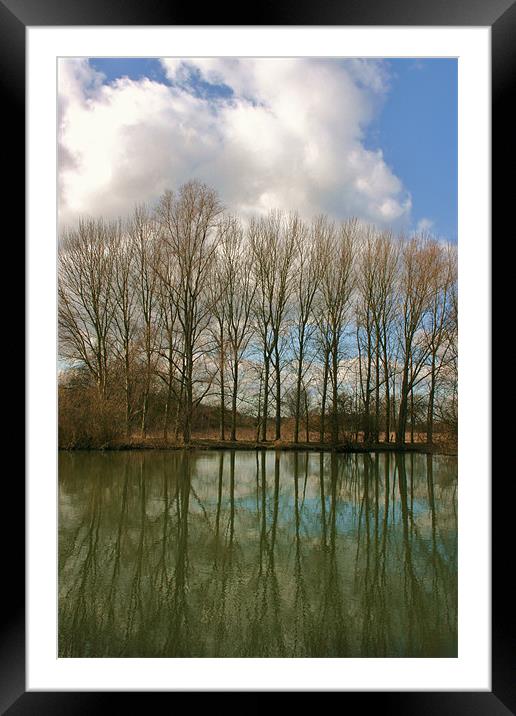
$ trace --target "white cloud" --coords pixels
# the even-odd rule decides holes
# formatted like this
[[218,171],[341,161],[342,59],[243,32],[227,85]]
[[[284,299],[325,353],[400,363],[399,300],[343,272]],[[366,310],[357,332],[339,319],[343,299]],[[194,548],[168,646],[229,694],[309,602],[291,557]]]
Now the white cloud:
[[424,217],[418,221],[416,228],[416,233],[422,233],[429,232],[432,228],[434,224],[434,223],[431,219],[427,218]]
[[[60,222],[72,222],[81,214],[125,215],[136,202],[153,201],[167,187],[173,188],[194,177],[215,186],[227,208],[244,214],[276,207],[298,209],[305,217],[324,211],[337,218],[353,215],[379,224],[408,223],[411,205],[409,193],[387,165],[380,150],[366,149],[363,135],[388,92],[389,78],[382,62],[361,60],[347,61],[300,59],[216,59],[161,60],[171,85],[144,79],[136,81],[124,78],[109,84],[84,60],[61,60],[59,66]],[[200,91],[200,78],[206,83],[227,85],[233,92],[224,96]]]

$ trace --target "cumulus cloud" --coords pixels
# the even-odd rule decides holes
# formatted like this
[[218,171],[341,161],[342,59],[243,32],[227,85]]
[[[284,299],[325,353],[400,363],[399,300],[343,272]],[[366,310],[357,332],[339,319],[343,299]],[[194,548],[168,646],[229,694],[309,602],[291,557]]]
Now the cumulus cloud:
[[136,202],[154,201],[165,188],[174,188],[194,177],[216,187],[226,208],[245,215],[275,208],[297,209],[304,217],[325,212],[336,218],[353,216],[382,225],[401,225],[408,222],[411,206],[410,194],[385,161],[382,152],[365,147],[366,131],[389,91],[389,76],[383,62],[363,60],[201,58],[161,60],[168,83],[143,78],[137,81],[124,77],[110,83],[84,59],[62,59],[59,65],[59,215],[61,224],[74,222],[79,215],[124,216]]

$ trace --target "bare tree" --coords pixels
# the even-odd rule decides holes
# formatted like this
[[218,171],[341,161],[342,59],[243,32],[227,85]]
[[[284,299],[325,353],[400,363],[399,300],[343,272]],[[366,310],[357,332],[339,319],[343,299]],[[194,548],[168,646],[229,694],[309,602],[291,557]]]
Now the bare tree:
[[276,396],[275,439],[279,440],[281,436],[281,392],[282,386],[281,379],[282,357],[282,349],[287,343],[284,332],[286,317],[293,284],[292,264],[300,223],[298,215],[294,213],[288,217],[283,232],[279,234],[279,242],[276,255],[276,267],[277,279],[272,314],[272,325],[274,349],[273,358],[273,364],[275,372]]
[[[363,241],[360,248],[357,276],[357,343],[361,394],[364,411],[364,438],[366,442],[374,435],[375,442],[379,441],[380,401],[380,388],[384,386],[385,414],[385,438],[388,443],[390,439],[390,414],[391,410],[390,387],[393,318],[395,313],[397,291],[396,287],[398,252],[398,245],[389,232],[379,232],[372,227],[368,227],[363,236]],[[375,417],[373,424],[371,413],[371,399],[374,393]]]
[[354,285],[353,259],[357,233],[357,220],[351,220],[336,227],[328,222],[320,234],[319,241],[323,244],[321,249],[323,261],[323,269],[320,284],[319,324],[325,356],[323,396],[327,393],[325,386],[328,373],[331,385],[332,409],[332,443],[338,442],[338,406],[339,370],[342,357],[344,332],[347,325],[349,307]]
[[222,295],[223,312],[226,328],[229,353],[229,363],[232,382],[231,389],[231,440],[236,441],[237,406],[238,398],[240,365],[252,335],[252,311],[256,290],[256,284],[253,279],[252,266],[252,256],[247,249],[244,232],[239,220],[234,217],[229,217],[227,223],[224,240],[221,246],[221,284],[224,289]]
[[[161,247],[158,253],[160,260],[156,270],[159,277],[158,288],[158,300],[160,317],[159,324],[161,328],[160,334],[159,353],[160,359],[157,369],[157,374],[164,382],[166,390],[165,413],[163,423],[163,438],[167,442],[172,410],[172,400],[175,399],[175,424],[176,440],[182,400],[182,377],[183,373],[181,332],[178,319],[178,308],[175,299],[178,281],[177,267],[174,259],[160,235]],[[163,363],[164,369],[160,368]]]
[[364,441],[369,442],[371,435],[371,418],[370,403],[373,390],[372,381],[372,370],[374,358],[375,338],[375,319],[374,310],[377,268],[375,258],[375,235],[372,227],[368,227],[363,233],[362,240],[358,246],[359,253],[357,271],[356,335],[357,341],[360,391],[363,405],[364,421]]
[[[211,270],[209,276],[208,288],[210,295],[211,312],[213,319],[209,325],[216,352],[218,354],[217,361],[219,383],[220,411],[220,429],[219,436],[223,442],[226,438],[225,424],[226,410],[226,392],[225,377],[227,357],[226,305],[225,296],[228,288],[227,284],[226,269],[223,259],[219,253],[215,253]],[[220,236],[226,233],[228,221],[226,218],[219,227]],[[219,242],[219,247],[223,246],[224,242]]]
[[128,231],[134,254],[135,282],[140,328],[141,352],[143,359],[143,385],[141,407],[141,434],[145,439],[147,432],[147,423],[151,382],[156,365],[159,330],[157,323],[159,315],[158,308],[158,273],[157,269],[161,261],[159,254],[160,245],[157,239],[157,224],[145,205],[139,205],[135,209],[129,224]]
[[305,365],[306,359],[307,347],[316,330],[316,325],[313,315],[314,302],[321,273],[321,244],[318,236],[320,219],[315,219],[309,231],[304,223],[299,222],[295,239],[295,255],[293,269],[294,282],[293,295],[294,299],[293,342],[293,350],[297,365],[296,372],[294,442],[299,442],[299,435],[302,401],[307,404],[308,398],[307,390],[303,390],[304,377],[309,366]]
[[274,241],[274,236],[268,232],[266,222],[262,219],[252,218],[248,230],[248,238],[253,258],[252,268],[253,272],[253,280],[256,287],[253,315],[255,324],[255,330],[260,342],[261,358],[263,365],[263,369],[260,373],[259,405],[258,414],[258,429],[261,425],[261,441],[267,441],[267,431],[269,400],[269,390],[271,359],[274,343],[274,335],[272,329],[272,312],[271,308],[274,289],[274,275],[270,258],[270,249]]
[[[454,317],[453,288],[456,282],[456,253],[449,247],[441,247],[436,244],[436,267],[433,276],[434,280],[431,290],[431,300],[427,326],[424,326],[428,344],[429,360],[429,390],[427,410],[427,443],[433,443],[434,409],[437,384],[441,371],[446,368],[448,361],[448,354],[453,351],[454,343],[453,339],[455,324]],[[453,362],[453,354],[450,357]]]
[[[138,205],[127,223],[85,219],[61,237],[59,252],[59,328],[60,358],[73,370],[64,370],[61,384],[69,397],[66,421],[79,427],[66,432],[69,445],[80,435],[81,443],[88,443],[88,431],[104,444],[124,427],[128,437],[138,416],[143,437],[159,423],[165,442],[173,420],[176,438],[190,444],[195,420],[210,421],[220,405],[220,439],[236,440],[239,416],[257,416],[256,439],[266,441],[270,414],[274,411],[274,436],[280,440],[286,414],[294,419],[294,442],[299,442],[303,422],[308,443],[311,425],[319,418],[319,440],[324,443],[330,426],[332,444],[339,442],[342,430],[366,442],[379,442],[383,426],[387,443],[394,425],[397,444],[404,445],[408,423],[412,441],[426,420],[427,443],[433,442],[436,419],[455,432],[457,416],[457,283],[455,250],[427,236],[404,238],[350,220],[339,225],[320,215],[307,225],[297,214],[275,211],[250,221],[246,229],[236,216],[223,215],[216,191],[195,180],[162,195],[154,212]],[[111,420],[116,431],[104,430]],[[320,411],[314,408],[318,392]]]
[[177,285],[172,288],[177,309],[177,317],[181,327],[184,362],[182,369],[182,379],[184,387],[183,414],[183,439],[187,445],[191,439],[195,380],[194,371],[196,360],[206,354],[201,345],[202,335],[210,319],[210,303],[207,284],[218,241],[218,221],[222,208],[215,191],[202,183],[191,181],[181,187],[176,195],[167,191],[162,197],[156,211],[163,239],[177,267]]
[[103,401],[107,396],[110,349],[109,341],[115,306],[113,294],[113,273],[114,253],[112,249],[114,239],[118,234],[119,228],[117,224],[109,224],[101,220],[80,220],[76,230],[67,231],[60,242],[58,262],[58,308],[59,336],[62,358],[74,362],[78,361],[86,367],[97,386],[99,396]]
[[428,355],[428,343],[424,340],[423,321],[431,301],[431,288],[435,279],[436,265],[435,243],[431,242],[424,236],[417,236],[403,242],[401,249],[400,284],[400,311],[399,344],[401,367],[401,378],[396,439],[398,445],[404,445],[408,413],[408,401]]
[[390,443],[391,421],[391,397],[390,393],[393,340],[393,328],[397,303],[397,276],[399,245],[390,232],[383,232],[376,240],[377,262],[375,300],[373,304],[374,317],[379,351],[383,368],[383,375],[385,406],[385,441]]
[[441,353],[447,357],[440,363],[438,380],[436,384],[434,407],[435,412],[440,421],[447,426],[449,432],[456,438],[458,423],[458,302],[456,268],[456,255],[452,247],[447,247],[448,257],[453,263],[452,273],[454,277],[449,288],[448,318],[447,316],[444,342]]
[[250,243],[253,256],[253,268],[256,287],[255,314],[258,332],[260,336],[264,366],[262,420],[262,440],[266,440],[268,413],[270,371],[271,365],[275,373],[275,395],[276,399],[275,438],[281,439],[281,377],[283,338],[283,333],[288,303],[292,289],[292,265],[299,218],[293,214],[286,220],[281,212],[270,212],[268,216],[251,222],[249,233]]
[[136,293],[134,283],[135,270],[134,265],[135,256],[134,244],[129,238],[126,232],[119,230],[116,235],[116,240],[113,244],[113,279],[112,288],[115,307],[113,314],[113,347],[115,354],[123,367],[125,403],[125,424],[126,437],[130,436],[132,420],[135,414],[134,379],[135,338],[137,323]]

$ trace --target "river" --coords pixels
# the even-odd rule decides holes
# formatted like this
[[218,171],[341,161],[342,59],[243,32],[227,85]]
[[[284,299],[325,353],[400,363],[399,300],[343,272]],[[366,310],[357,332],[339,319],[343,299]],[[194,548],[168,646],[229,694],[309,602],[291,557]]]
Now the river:
[[332,454],[327,452],[193,451],[59,452],[59,657],[453,657],[457,655],[457,461],[455,457],[394,453]]

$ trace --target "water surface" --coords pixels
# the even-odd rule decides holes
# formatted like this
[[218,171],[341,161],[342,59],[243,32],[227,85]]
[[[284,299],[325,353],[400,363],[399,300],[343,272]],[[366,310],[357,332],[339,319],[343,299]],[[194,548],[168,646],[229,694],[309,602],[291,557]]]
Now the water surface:
[[457,461],[453,457],[387,453],[354,455],[230,450],[226,451],[158,452],[59,453],[59,657],[452,657],[457,655]]

